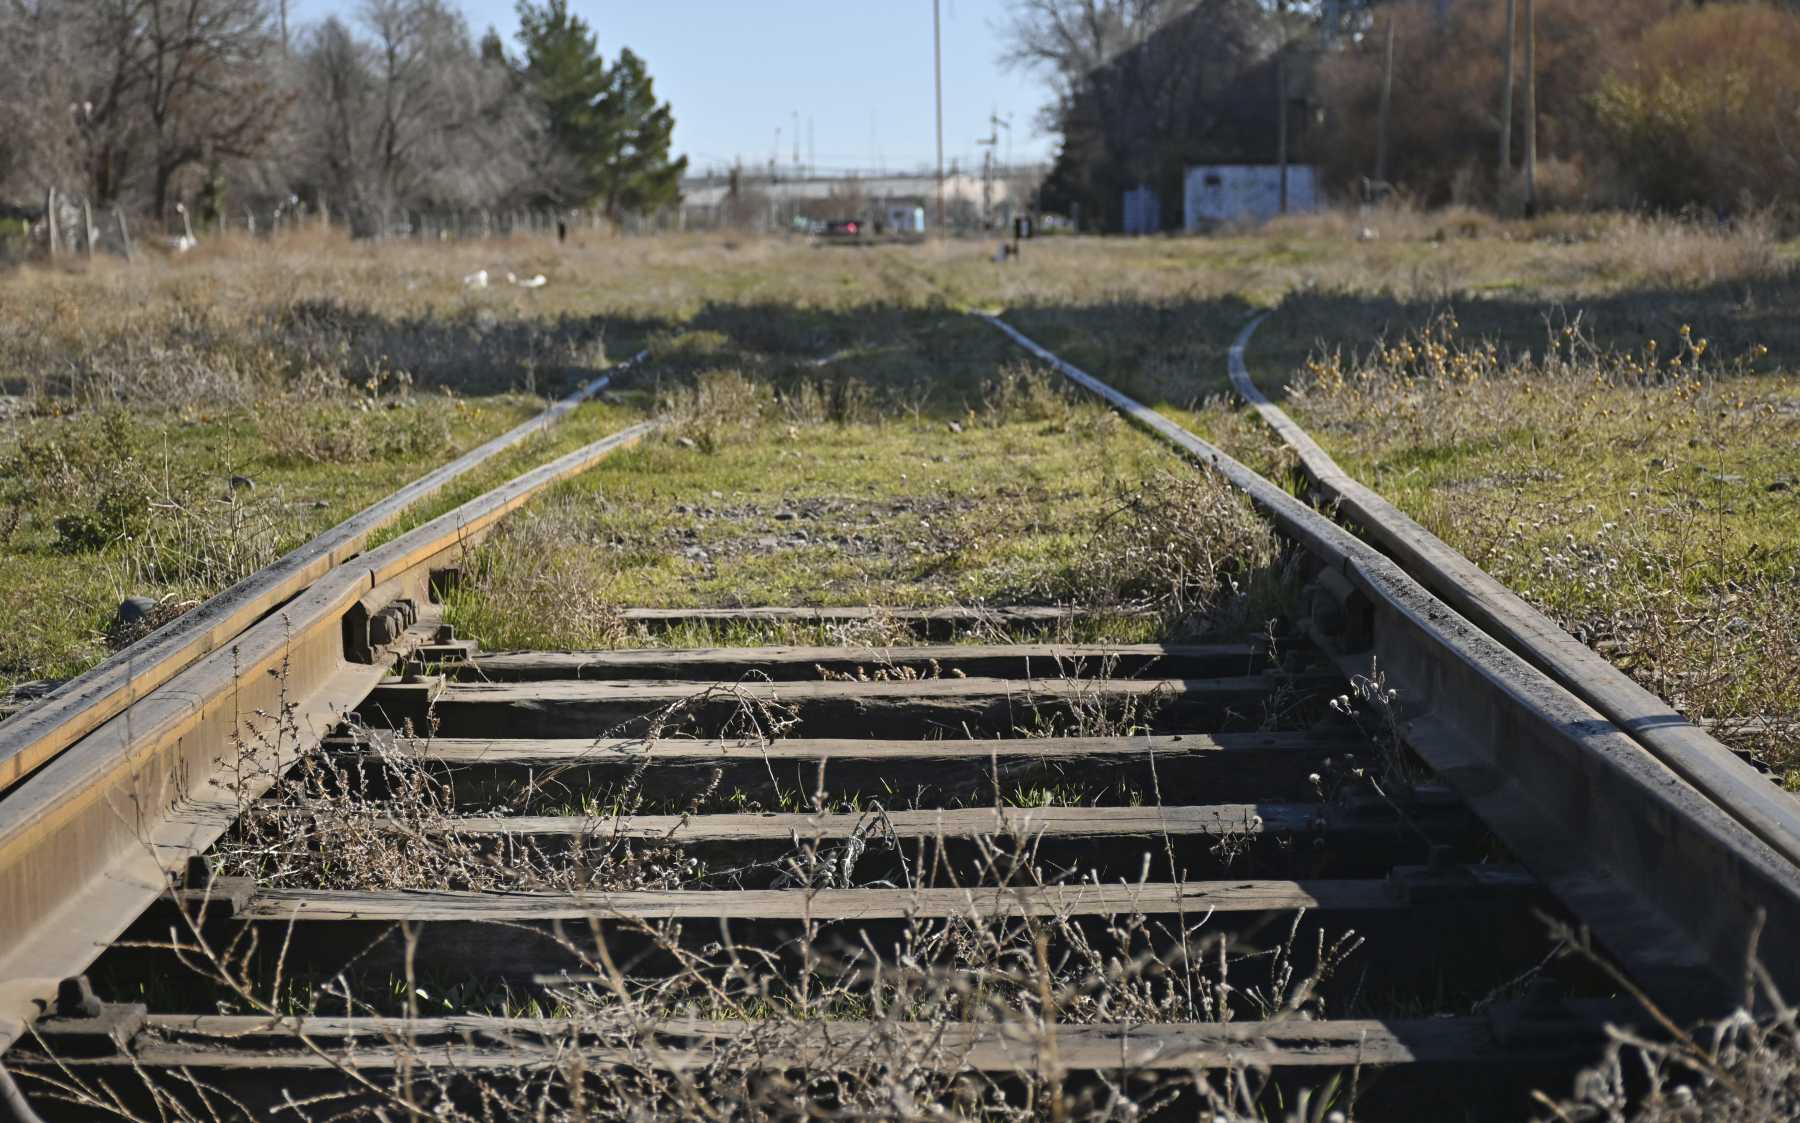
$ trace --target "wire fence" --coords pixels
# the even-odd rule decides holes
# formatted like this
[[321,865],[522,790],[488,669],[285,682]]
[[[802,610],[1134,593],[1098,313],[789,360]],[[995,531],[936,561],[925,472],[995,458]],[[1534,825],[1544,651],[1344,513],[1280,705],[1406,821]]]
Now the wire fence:
[[340,230],[359,240],[394,240],[442,242],[521,237],[565,238],[580,232],[634,235],[685,229],[688,212],[676,206],[652,213],[628,213],[610,220],[600,208],[471,208],[333,207],[323,200],[308,203],[295,198],[265,200],[197,215],[180,203],[161,221],[130,215],[121,207],[97,207],[89,199],[51,189],[39,208],[0,207],[0,259],[15,260],[113,256],[131,259],[144,250],[186,252],[210,237],[235,236],[266,237],[303,230]]

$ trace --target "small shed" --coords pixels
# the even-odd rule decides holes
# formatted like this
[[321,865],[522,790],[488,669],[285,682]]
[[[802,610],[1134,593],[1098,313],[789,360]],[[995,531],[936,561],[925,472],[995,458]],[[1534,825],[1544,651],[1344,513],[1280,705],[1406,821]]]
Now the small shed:
[[[1219,165],[1189,166],[1184,177],[1185,229],[1193,233],[1227,222],[1262,222],[1281,214],[1281,168],[1277,165]],[[1316,167],[1291,163],[1287,168],[1287,213],[1315,211],[1321,206]]]

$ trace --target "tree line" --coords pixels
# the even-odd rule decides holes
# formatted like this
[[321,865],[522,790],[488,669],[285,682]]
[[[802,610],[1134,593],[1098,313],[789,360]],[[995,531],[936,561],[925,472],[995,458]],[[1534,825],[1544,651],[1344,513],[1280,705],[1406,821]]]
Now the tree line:
[[594,206],[614,220],[675,204],[686,157],[671,157],[672,110],[657,98],[645,61],[627,48],[607,60],[591,27],[569,11],[567,0],[519,0],[516,50],[491,29],[479,38],[447,0],[362,0],[350,15],[291,30],[275,0],[0,0],[0,202],[42,200],[46,188],[90,202],[170,219],[177,202],[204,221],[245,206],[326,208],[382,230],[410,211]]
[[[1326,188],[1341,197],[1393,191],[1423,204],[1465,203],[1515,212],[1528,206],[1731,210],[1793,203],[1800,193],[1800,3],[1772,0],[1094,0],[1013,0],[1006,61],[1045,73],[1054,95],[1040,122],[1062,142],[1042,197],[1047,209],[1081,211],[1116,229],[1124,191],[1147,185],[1163,196],[1165,220],[1179,223],[1184,168],[1205,163],[1275,163],[1282,157],[1319,166]],[[1528,19],[1535,61],[1528,122],[1525,62]],[[1528,142],[1535,149],[1528,201],[1524,166]]]

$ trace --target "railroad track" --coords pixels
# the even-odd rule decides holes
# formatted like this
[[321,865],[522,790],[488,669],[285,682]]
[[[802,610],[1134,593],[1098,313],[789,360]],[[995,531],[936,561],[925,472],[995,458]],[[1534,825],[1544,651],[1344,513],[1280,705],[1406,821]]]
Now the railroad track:
[[[46,737],[0,802],[0,999],[7,1091],[20,1118],[283,1117],[747,1115],[1125,1117],[1124,1098],[1155,1114],[1353,1111],[1360,1118],[1521,1118],[1533,1088],[1558,1092],[1601,1051],[1606,1023],[1646,1022],[1610,969],[1679,1018],[1718,1014],[1740,1001],[1754,932],[1770,948],[1800,933],[1800,876],[1778,846],[1792,811],[1677,770],[1528,657],[1427,591],[1417,574],[1191,435],[1037,347],[1068,376],[1245,490],[1282,533],[1304,592],[1281,628],[1211,644],[1075,645],[1069,608],[632,610],[633,627],[804,625],[837,642],[808,646],[491,653],[443,628],[440,595],[471,541],[533,493],[644,434],[643,426],[589,447],[325,572],[263,619],[155,666],[136,702]],[[1558,931],[1590,932],[1606,965],[1558,953]],[[1780,984],[1800,970],[1781,956],[1765,964]]]

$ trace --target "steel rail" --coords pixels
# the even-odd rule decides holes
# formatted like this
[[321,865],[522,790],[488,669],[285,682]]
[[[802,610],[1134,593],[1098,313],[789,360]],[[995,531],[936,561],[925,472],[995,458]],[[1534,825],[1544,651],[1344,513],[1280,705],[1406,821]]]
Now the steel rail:
[[373,535],[399,518],[406,510],[539,432],[547,431],[571,411],[606,388],[615,374],[648,358],[647,349],[588,382],[532,418],[399,489],[65,683],[0,724],[0,793],[7,789],[203,655],[228,645],[237,635],[329,571],[364,550]]
[[1352,518],[1435,594],[1605,716],[1790,861],[1800,863],[1800,802],[1781,790],[1732,751],[1557,624],[1374,491],[1347,474],[1308,433],[1262,393],[1250,376],[1243,356],[1249,341],[1269,313],[1262,313],[1246,324],[1230,348],[1228,370],[1235,389],[1298,456],[1306,473],[1327,500]]
[[[1434,595],[1388,556],[1176,423],[1057,356],[994,315],[981,316],[1016,343],[1194,461],[1220,473],[1324,565],[1308,592],[1314,606],[1312,632],[1346,672],[1382,679],[1399,692],[1388,710],[1398,732],[1667,1009],[1718,1013],[1743,1001],[1753,934],[1760,932],[1765,946],[1784,947],[1800,933],[1800,870],[1736,817],[1703,794],[1609,719]],[[1762,964],[1790,993],[1800,981],[1800,959],[1779,955]]]
[[[571,477],[654,430],[656,422],[643,422],[563,456],[327,572],[284,606],[189,665],[38,770],[0,800],[0,1053],[54,999],[59,980],[79,973],[171,884],[189,857],[203,852],[300,752],[315,744],[388,673],[393,656],[432,638],[439,612],[434,602],[433,572],[449,568],[502,517],[554,483]],[[366,663],[349,659],[346,624],[404,606],[413,626]]]

